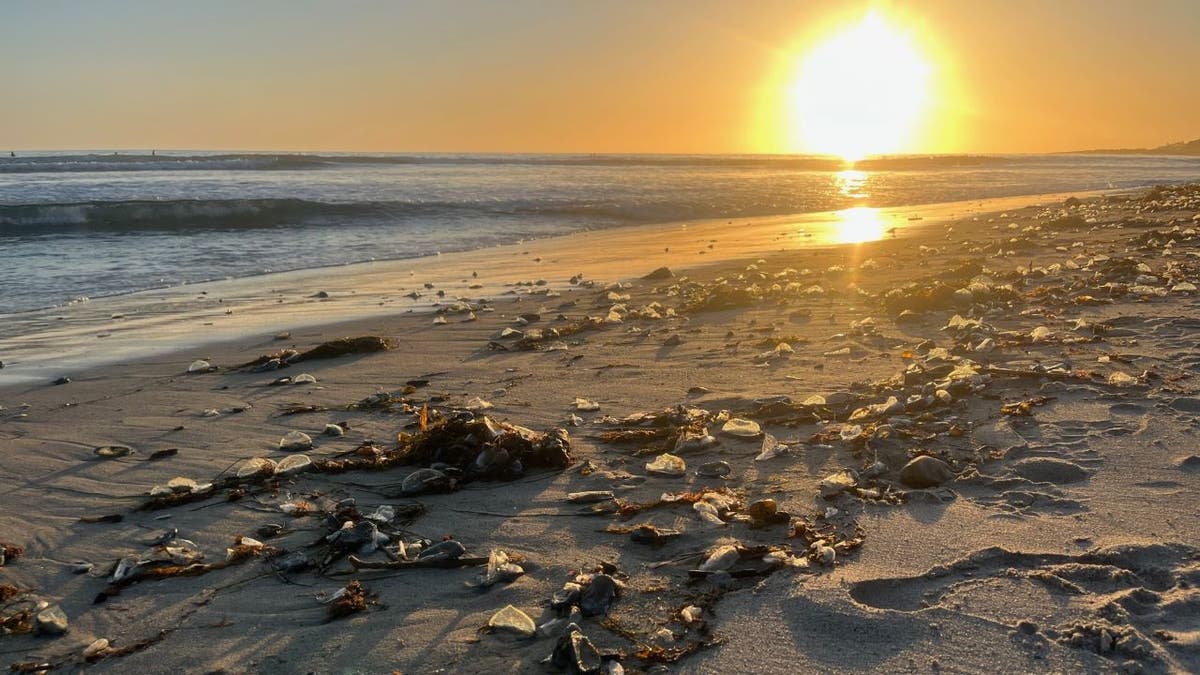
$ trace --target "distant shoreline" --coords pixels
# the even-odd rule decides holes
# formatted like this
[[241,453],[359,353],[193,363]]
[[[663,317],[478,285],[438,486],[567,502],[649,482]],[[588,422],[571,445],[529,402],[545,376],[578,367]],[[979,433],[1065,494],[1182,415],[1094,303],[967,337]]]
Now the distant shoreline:
[[1200,157],[1200,138],[1192,141],[1174,143],[1152,148],[1114,149],[1097,149],[1069,151],[1052,154],[1112,155],[1136,155],[1159,156],[1192,157]]

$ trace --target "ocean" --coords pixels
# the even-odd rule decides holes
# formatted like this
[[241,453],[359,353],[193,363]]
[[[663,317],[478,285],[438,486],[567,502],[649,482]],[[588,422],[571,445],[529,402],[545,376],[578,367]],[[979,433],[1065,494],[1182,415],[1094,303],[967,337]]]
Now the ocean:
[[373,260],[406,258],[490,246],[592,228],[712,218],[740,219],[835,210],[861,205],[880,207],[1079,190],[1124,188],[1200,180],[1200,158],[1082,155],[893,157],[860,162],[851,172],[833,160],[800,156],[579,155],[156,153],[126,151],[117,153],[30,152],[0,159],[0,313],[15,313],[152,288]]

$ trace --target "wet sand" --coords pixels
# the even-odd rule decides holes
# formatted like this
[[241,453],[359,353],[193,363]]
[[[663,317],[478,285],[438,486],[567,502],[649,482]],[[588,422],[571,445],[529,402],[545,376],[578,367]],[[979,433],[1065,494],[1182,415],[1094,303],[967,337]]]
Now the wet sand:
[[[26,549],[0,569],[0,581],[22,592],[6,604],[10,613],[41,599],[65,610],[71,629],[62,637],[11,635],[0,638],[1,662],[84,668],[83,649],[101,637],[111,642],[88,669],[100,672],[541,672],[565,626],[533,639],[479,629],[509,603],[541,624],[558,616],[549,599],[579,573],[606,572],[624,586],[606,615],[580,618],[578,627],[608,659],[628,672],[651,671],[663,661],[670,672],[908,671],[1024,672],[1050,670],[1194,671],[1199,667],[1196,413],[1200,412],[1195,331],[1199,192],[1188,189],[1063,205],[1062,195],[892,210],[857,227],[898,230],[880,240],[842,245],[829,218],[676,225],[590,233],[473,253],[341,268],[100,300],[25,318],[24,338],[0,341],[10,385],[0,390],[0,539]],[[414,465],[377,471],[313,472],[245,483],[241,499],[229,501],[230,485],[174,507],[141,511],[150,490],[179,475],[207,483],[251,457],[285,458],[278,441],[294,429],[312,435],[312,460],[338,458],[368,443],[391,451],[400,432],[419,435],[420,412],[483,407],[489,417],[540,432],[568,429],[572,464],[562,471],[531,466],[516,480],[469,480],[449,494],[396,492]],[[301,499],[328,513],[349,497],[361,513],[419,503],[425,512],[378,527],[408,544],[454,538],[475,558],[499,549],[519,557],[525,574],[482,590],[473,586],[479,567],[355,570],[344,556],[322,571],[277,572],[266,553],[197,575],[111,584],[117,560],[151,558],[151,540],[174,527],[213,563],[242,535],[320,561],[328,554],[330,526],[321,515],[289,516],[280,507]],[[233,369],[262,354],[353,335],[385,335],[395,350],[303,362],[270,373]],[[627,416],[685,405],[720,443],[677,453],[688,465],[684,477],[653,476],[645,465],[675,444],[679,415],[632,421]],[[329,622],[325,599],[356,578],[372,595],[364,610]],[[751,420],[788,449],[759,460],[764,441],[719,433],[727,417]],[[723,526],[704,520],[690,503],[656,504],[661,495],[726,488],[710,500]],[[584,516],[568,493],[611,490],[623,512]],[[635,542],[628,529],[645,524],[681,532],[656,547]],[[927,487],[905,465],[922,454],[942,463]],[[386,408],[347,408],[381,392],[394,392]],[[721,460],[730,465],[725,478],[696,475],[698,467]],[[132,447],[128,456],[97,459],[95,447]],[[302,373],[317,382],[268,386],[276,378]],[[787,515],[758,520],[766,498]],[[218,366],[214,372],[186,374],[196,358]],[[258,534],[268,522],[286,526],[277,537]],[[468,295],[475,320],[451,302]],[[664,264],[671,278],[640,279]],[[378,551],[355,555],[382,564],[390,559]],[[345,435],[324,436],[325,425],[340,423]],[[316,412],[280,415],[297,404]],[[530,338],[498,337],[508,327]],[[111,514],[120,522],[79,522]],[[580,411],[576,397],[599,405]]]

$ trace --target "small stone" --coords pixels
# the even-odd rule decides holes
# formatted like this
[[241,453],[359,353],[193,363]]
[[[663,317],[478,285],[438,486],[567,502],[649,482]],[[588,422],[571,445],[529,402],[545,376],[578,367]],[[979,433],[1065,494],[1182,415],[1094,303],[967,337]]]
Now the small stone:
[[671,529],[662,529],[650,524],[645,524],[634,528],[630,533],[631,542],[646,545],[661,545],[682,535],[682,531]]
[[577,411],[591,412],[600,410],[600,406],[599,403],[583,398],[579,398],[577,397],[574,402],[574,406]]
[[54,636],[64,635],[68,630],[69,624],[68,617],[62,609],[56,606],[52,606],[39,612],[35,617],[35,630],[38,634]]
[[1120,371],[1116,371],[1109,376],[1107,381],[1109,385],[1120,387],[1126,387],[1138,384],[1137,378]]
[[680,454],[702,450],[708,448],[717,444],[718,442],[716,438],[704,432],[689,432],[681,433],[674,447],[674,452]]
[[856,485],[857,479],[853,472],[849,470],[841,470],[821,480],[819,486],[821,496],[827,499],[835,497]]
[[836,550],[823,542],[815,542],[813,550],[814,556],[817,562],[827,566],[832,566],[836,560]]
[[574,582],[566,582],[564,586],[553,594],[550,603],[551,608],[555,610],[560,610],[577,605],[582,590],[582,586]]
[[777,503],[775,500],[767,498],[756,501],[752,503],[747,507],[746,512],[751,519],[751,528],[758,528],[777,523],[786,522],[788,518],[787,514],[779,513]]
[[699,569],[704,572],[712,572],[726,570],[736,563],[740,557],[737,547],[732,545],[722,545],[713,550]]
[[293,452],[308,450],[312,448],[312,441],[311,437],[304,433],[299,431],[291,431],[283,437],[279,442],[279,450]]
[[697,475],[704,477],[715,478],[724,478],[728,476],[732,473],[732,467],[727,461],[720,460],[705,463],[699,466],[696,471]]
[[166,483],[166,487],[174,493],[190,493],[196,490],[197,486],[197,482],[192,479],[184,477],[176,477],[171,479]]
[[301,384],[313,384],[317,382],[317,379],[313,375],[306,373],[302,373],[292,377],[292,384],[296,385]]
[[187,371],[189,374],[204,373],[210,372],[216,369],[207,360],[199,359],[194,361],[188,366]]
[[938,458],[927,455],[922,455],[908,462],[900,471],[900,480],[907,486],[920,489],[938,486],[954,478],[955,474],[948,464]]
[[324,435],[332,437],[340,437],[345,434],[345,430],[341,425],[331,423],[325,425],[323,432]]
[[53,381],[53,385],[64,385],[69,383],[72,381],[69,377],[60,377]]
[[720,513],[716,506],[708,501],[701,500],[693,503],[693,510],[699,518],[712,525],[718,527],[724,527],[728,524],[720,518]]
[[761,428],[756,422],[740,418],[732,418],[722,426],[721,431],[723,434],[740,438],[754,439],[759,438],[762,434]]
[[574,503],[592,503],[611,500],[614,499],[614,492],[607,490],[595,490],[591,491],[573,492],[567,494],[567,501]]
[[579,606],[585,616],[597,616],[606,615],[615,601],[618,589],[615,579],[606,574],[595,574],[590,582],[583,590],[580,596]]
[[376,550],[379,545],[388,542],[387,536],[380,533],[374,522],[367,520],[363,520],[356,523],[346,521],[341,528],[325,538],[336,550],[345,551],[356,551],[364,553],[370,553]]
[[402,481],[401,492],[406,495],[414,495],[447,489],[451,484],[450,478],[443,472],[430,468],[417,469]]
[[550,658],[550,663],[555,667],[561,670],[582,675],[599,675],[603,666],[602,658],[594,645],[583,633],[577,624],[572,623],[567,626],[564,636],[560,637]]
[[93,451],[96,456],[104,458],[117,458],[126,456],[132,453],[131,447],[120,445],[99,446]]
[[444,316],[440,315],[433,319],[432,324],[435,325],[443,325],[447,324],[447,320]]
[[275,334],[273,339],[280,341],[287,340],[291,338],[291,333],[286,331]]
[[776,438],[770,434],[764,434],[759,454],[755,457],[755,461],[766,461],[787,453],[789,448],[785,445],[778,442]]
[[273,460],[263,457],[257,457],[246,460],[238,469],[235,475],[239,478],[258,478],[270,476],[274,474],[277,466]]
[[670,477],[676,477],[683,476],[686,471],[686,464],[684,460],[678,456],[667,453],[663,453],[644,466],[649,473]]
[[479,397],[473,397],[466,402],[465,406],[467,410],[474,412],[480,412],[494,408],[494,404]]
[[85,660],[89,660],[101,655],[109,650],[110,643],[108,639],[103,638],[99,638],[87,646],[82,652],[82,656]]
[[309,470],[312,465],[311,459],[307,455],[301,454],[297,454],[286,457],[277,464],[275,470],[275,475],[289,475],[298,473]]
[[673,272],[668,267],[664,266],[658,268],[646,275],[642,277],[645,280],[661,280],[673,278],[674,276]]
[[490,617],[487,625],[496,630],[506,630],[514,633],[522,637],[531,637],[536,633],[537,627],[533,620],[525,613],[512,605],[508,605]]

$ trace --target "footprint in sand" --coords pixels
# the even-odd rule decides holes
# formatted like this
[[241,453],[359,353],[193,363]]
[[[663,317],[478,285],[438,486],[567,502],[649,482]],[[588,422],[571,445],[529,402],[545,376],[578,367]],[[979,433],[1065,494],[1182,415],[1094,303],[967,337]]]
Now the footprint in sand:
[[1090,448],[1088,439],[1067,435],[1072,440],[1055,443],[1009,447],[1000,461],[983,466],[977,474],[963,481],[963,496],[976,503],[1010,513],[1024,513],[1039,512],[1064,515],[1086,510],[1084,500],[1068,493],[1063,487],[1086,482],[1102,462],[1098,454]]
[[1090,472],[1080,465],[1070,461],[1049,457],[1032,457],[1016,461],[1008,467],[1011,472],[1034,483],[1070,484],[1084,481],[1089,478]]
[[1086,649],[1119,663],[1132,658],[1151,671],[1186,671],[1200,645],[1200,549],[1180,543],[1113,546],[1075,555],[1014,552],[996,547],[980,550],[964,558],[913,577],[871,579],[849,585],[849,594],[857,603],[878,609],[908,613],[936,609],[960,613],[1014,626],[1013,636],[1040,636],[1039,648]]

